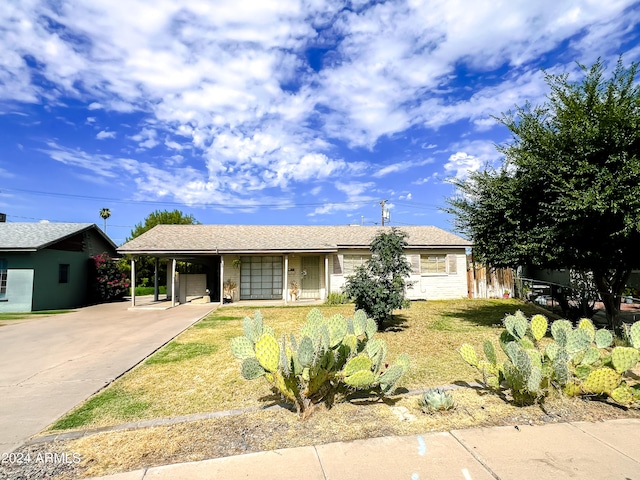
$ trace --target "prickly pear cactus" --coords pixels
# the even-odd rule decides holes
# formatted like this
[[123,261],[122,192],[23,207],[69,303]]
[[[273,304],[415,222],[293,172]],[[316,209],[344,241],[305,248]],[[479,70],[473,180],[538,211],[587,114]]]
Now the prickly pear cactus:
[[301,418],[306,418],[315,404],[324,401],[333,402],[338,394],[345,398],[355,390],[372,390],[382,395],[392,392],[400,379],[409,370],[409,358],[405,355],[398,356],[395,364],[389,365],[385,362],[387,351],[386,343],[375,336],[377,329],[375,322],[359,311],[349,320],[338,314],[328,318],[324,317],[319,309],[315,308],[309,311],[298,338],[294,334],[283,335],[279,342],[272,328],[264,324],[260,313],[256,312],[253,318],[248,317],[243,320],[242,326],[244,335],[231,339],[231,351],[236,358],[242,360],[241,371],[243,378],[250,380],[263,377],[288,401],[293,402]]

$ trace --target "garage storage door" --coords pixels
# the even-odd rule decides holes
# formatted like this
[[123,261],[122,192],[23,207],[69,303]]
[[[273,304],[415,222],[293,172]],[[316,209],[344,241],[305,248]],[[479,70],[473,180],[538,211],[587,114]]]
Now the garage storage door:
[[264,257],[243,257],[241,265],[240,300],[268,299],[282,299],[283,279],[283,261],[282,257],[274,256],[266,256]]

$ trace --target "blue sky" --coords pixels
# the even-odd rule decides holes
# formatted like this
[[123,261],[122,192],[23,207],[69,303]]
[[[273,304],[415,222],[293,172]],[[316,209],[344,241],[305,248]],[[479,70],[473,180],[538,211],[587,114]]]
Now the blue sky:
[[107,232],[119,245],[152,210],[179,209],[203,223],[340,225],[354,223],[369,225],[381,222],[380,200],[388,200],[391,225],[435,225],[451,231],[451,219],[441,211],[445,198],[455,193],[449,179],[502,162],[494,146],[509,141],[509,133],[492,118],[518,104],[543,102],[548,91],[540,69],[581,78],[576,62],[591,65],[601,56],[612,68],[621,53],[625,64],[640,60],[640,2],[620,0],[488,1],[202,0],[101,0],[67,1],[8,0],[0,11],[0,208],[10,222],[46,220],[103,224],[99,209],[110,208]]

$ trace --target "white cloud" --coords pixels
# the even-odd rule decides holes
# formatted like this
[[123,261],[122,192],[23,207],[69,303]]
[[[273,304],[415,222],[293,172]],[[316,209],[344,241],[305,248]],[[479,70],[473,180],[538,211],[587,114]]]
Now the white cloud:
[[483,162],[478,158],[463,152],[457,152],[450,156],[444,167],[446,173],[460,179],[466,178],[470,172],[477,171],[483,166]]
[[[476,134],[494,129],[492,116],[527,100],[540,101],[547,90],[536,59],[569,42],[571,59],[590,61],[596,51],[607,57],[624,43],[630,28],[640,23],[640,10],[632,8],[634,1],[512,2],[445,0],[409,0],[402,2],[373,2],[337,0],[219,0],[212,2],[193,0],[54,2],[29,0],[7,3],[0,12],[4,32],[0,41],[0,101],[53,104],[69,97],[82,103],[90,111],[135,113],[140,130],[133,136],[117,135],[135,142],[139,153],[158,147],[169,153],[154,165],[130,159],[99,156],[54,144],[45,149],[53,159],[111,178],[116,172],[109,161],[134,175],[140,192],[195,201],[235,199],[248,205],[258,192],[274,189],[286,193],[295,184],[306,185],[315,196],[321,192],[321,182],[343,185],[370,185],[351,198],[371,191],[376,185],[348,181],[367,172],[377,179],[406,171],[434,160],[401,161],[378,168],[345,156],[342,145],[372,149],[383,139],[393,141],[412,128],[437,129],[467,120]],[[457,176],[497,158],[493,145],[468,142],[448,146],[437,134],[421,136],[421,149],[449,151],[444,173]],[[308,62],[307,49],[312,46],[331,49],[318,72]],[[461,88],[461,70],[484,76],[467,90]],[[95,138],[115,138],[116,132],[104,129]],[[413,183],[436,181],[438,172]],[[187,172],[174,181],[177,166]],[[87,117],[86,124],[96,124],[96,117]],[[342,209],[335,204],[324,211]],[[550,67],[565,70],[563,63]]]
[[101,140],[109,138],[112,139],[116,138],[117,133],[114,131],[110,131],[102,130],[104,131],[100,131],[96,136],[96,139]]

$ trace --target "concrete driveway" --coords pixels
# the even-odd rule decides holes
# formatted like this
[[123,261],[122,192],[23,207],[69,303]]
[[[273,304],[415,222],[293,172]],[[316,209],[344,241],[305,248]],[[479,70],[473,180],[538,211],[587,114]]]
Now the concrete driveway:
[[167,310],[147,309],[128,310],[130,302],[119,302],[83,308],[71,313],[50,316],[0,327],[0,454],[11,452],[27,439],[48,426],[72,408],[131,368],[212,310],[213,304],[186,304]]

